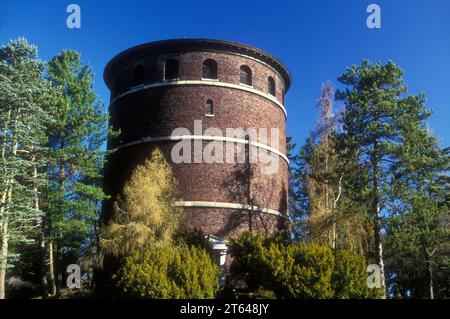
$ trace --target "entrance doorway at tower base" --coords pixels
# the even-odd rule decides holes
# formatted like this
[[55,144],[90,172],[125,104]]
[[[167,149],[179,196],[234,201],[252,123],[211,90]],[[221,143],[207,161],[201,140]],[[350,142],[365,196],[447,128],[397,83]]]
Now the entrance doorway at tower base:
[[226,263],[226,258],[228,246],[228,241],[222,238],[213,235],[209,235],[208,240],[212,245],[214,256],[220,267],[222,271],[220,282],[220,284],[222,287],[225,285]]

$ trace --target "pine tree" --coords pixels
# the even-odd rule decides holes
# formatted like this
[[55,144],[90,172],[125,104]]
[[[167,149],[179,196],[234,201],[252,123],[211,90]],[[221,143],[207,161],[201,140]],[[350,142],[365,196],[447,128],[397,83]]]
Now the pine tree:
[[[427,129],[424,120],[431,114],[425,110],[425,95],[420,95],[415,97],[409,97],[404,107],[420,109],[425,117],[409,123],[404,128],[404,147],[400,155],[400,159],[394,170],[395,179],[393,185],[397,201],[401,203],[396,206],[396,212],[389,224],[388,233],[391,244],[396,251],[391,257],[395,263],[398,258],[408,259],[413,258],[419,262],[421,271],[415,271],[417,275],[423,274],[422,279],[412,284],[418,288],[413,289],[416,295],[433,299],[435,294],[434,290],[433,269],[449,268],[441,257],[447,255],[450,235],[449,223],[450,219],[450,207],[448,201],[450,179],[447,173],[450,167],[449,149],[440,149],[437,139]],[[401,272],[410,274],[411,270],[400,267]],[[425,282],[426,289],[420,288],[421,282]],[[395,273],[400,270],[391,269]]]
[[49,276],[50,294],[56,294],[58,286],[55,278],[62,278],[63,264],[76,263],[78,258],[95,253],[95,246],[98,218],[99,204],[104,198],[101,183],[101,173],[106,152],[102,150],[108,133],[108,117],[103,104],[99,103],[93,88],[93,74],[90,67],[83,65],[79,53],[75,51],[63,51],[48,63],[47,77],[57,94],[47,111],[55,118],[54,124],[49,127],[47,133],[49,137],[49,157],[51,161],[48,167],[50,174],[50,182],[45,195],[44,208],[46,212],[45,221],[41,229],[42,237],[45,243],[41,245],[47,260],[48,266],[46,272]]
[[44,110],[44,105],[49,99],[51,90],[48,82],[42,79],[44,64],[38,60],[36,47],[29,45],[24,38],[15,40],[0,48],[0,122],[1,154],[0,179],[0,299],[5,298],[5,289],[6,271],[17,255],[10,251],[11,244],[23,242],[27,243],[31,242],[31,230],[42,222],[42,212],[39,205],[39,193],[45,183],[45,173],[41,175],[41,168],[46,166],[45,150],[41,147],[46,143],[45,129],[51,119]]
[[348,87],[343,91],[338,92],[337,97],[345,102],[346,111],[343,120],[347,143],[356,147],[359,151],[359,163],[363,166],[369,167],[370,188],[369,199],[373,225],[374,247],[374,257],[381,269],[382,285],[386,288],[385,279],[382,233],[383,222],[382,213],[390,210],[389,204],[390,186],[392,182],[392,171],[399,162],[401,153],[406,151],[404,141],[409,137],[405,133],[405,127],[416,125],[428,117],[428,113],[410,102],[416,97],[405,96],[407,89],[402,79],[403,73],[401,69],[391,62],[384,64],[373,64],[366,60],[361,65],[349,67],[338,80]]

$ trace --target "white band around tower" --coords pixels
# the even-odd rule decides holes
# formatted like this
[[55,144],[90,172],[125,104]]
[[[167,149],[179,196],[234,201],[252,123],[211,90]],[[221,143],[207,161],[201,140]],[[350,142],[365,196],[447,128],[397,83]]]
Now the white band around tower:
[[220,136],[198,135],[179,135],[175,136],[149,137],[145,137],[140,140],[135,141],[124,144],[118,146],[117,149],[120,149],[140,144],[163,141],[168,141],[191,140],[200,140],[219,141],[232,143],[245,144],[243,145],[249,144],[252,146],[266,150],[279,156],[289,165],[289,160],[286,155],[274,148],[261,143],[259,143],[243,139],[235,138]]
[[222,87],[240,90],[256,94],[265,98],[276,104],[283,112],[286,118],[287,116],[287,112],[284,106],[273,96],[255,89],[251,86],[246,85],[223,82],[215,80],[208,80],[205,79],[201,80],[174,80],[166,81],[144,85],[139,86],[131,89],[119,95],[112,99],[111,104],[115,103],[119,99],[130,94],[140,91],[148,89],[169,86],[194,85],[202,85]]
[[268,208],[261,208],[257,206],[245,204],[236,203],[220,202],[198,201],[177,201],[174,206],[183,207],[194,207],[213,208],[234,209],[251,211],[273,215],[282,217],[283,215],[279,212],[275,210]]

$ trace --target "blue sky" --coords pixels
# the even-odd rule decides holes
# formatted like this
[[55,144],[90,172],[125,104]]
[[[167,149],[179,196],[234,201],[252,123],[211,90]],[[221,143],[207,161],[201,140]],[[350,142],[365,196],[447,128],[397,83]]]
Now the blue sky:
[[[286,64],[293,77],[293,84],[285,99],[288,112],[288,134],[294,137],[297,144],[301,144],[314,126],[317,113],[315,102],[319,96],[322,83],[328,80],[337,85],[336,79],[348,66],[359,63],[364,58],[384,62],[390,59],[403,68],[406,82],[412,94],[423,92],[428,94],[428,106],[434,110],[431,122],[431,130],[439,137],[442,146],[450,146],[450,0],[292,0],[288,1],[204,0],[141,1],[43,0],[0,0],[0,43],[22,36],[37,45],[42,59],[49,59],[63,49],[74,49],[81,52],[83,60],[91,65],[95,73],[95,89],[101,100],[108,102],[109,94],[102,78],[103,69],[108,60],[121,51],[137,44],[163,39],[188,37],[230,40],[256,46],[276,56]],[[81,6],[82,26],[81,30],[67,29],[66,24],[66,8],[71,2]],[[368,29],[366,25],[366,8],[372,2],[381,6],[382,29]]]

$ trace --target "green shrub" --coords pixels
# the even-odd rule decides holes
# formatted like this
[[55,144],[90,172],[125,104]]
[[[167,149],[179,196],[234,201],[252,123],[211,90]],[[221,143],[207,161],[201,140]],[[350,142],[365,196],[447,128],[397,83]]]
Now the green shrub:
[[230,273],[231,277],[229,278],[232,282],[231,285],[239,285],[240,282],[244,282],[248,286],[249,290],[254,291],[261,287],[261,283],[269,279],[269,270],[266,266],[262,258],[265,244],[265,240],[263,236],[259,236],[253,237],[251,233],[245,232],[236,239],[230,242],[229,251],[233,259],[233,260],[230,266]]
[[123,296],[135,298],[158,298],[162,299],[175,298],[214,298],[219,291],[220,269],[214,262],[205,249],[189,246],[183,244],[175,246],[170,244],[155,244],[141,251],[136,251],[126,258],[115,277],[117,285]]
[[367,283],[367,264],[364,257],[350,250],[338,249],[334,252],[335,260],[334,271],[332,281],[334,292],[335,290],[334,297],[341,299],[356,299],[377,298],[381,297],[381,289],[369,289]]
[[12,276],[7,280],[6,285],[6,296],[10,299],[30,299],[38,295],[38,287],[29,281],[25,281],[21,278],[17,276]]
[[277,298],[365,298],[376,297],[376,293],[368,288],[366,282],[367,275],[365,258],[351,251],[340,249],[335,251],[327,245],[296,243],[284,240],[279,237],[265,238],[260,235],[254,236],[249,233],[245,233],[230,243],[230,252],[233,258],[230,268],[230,280],[232,285],[241,286],[246,285],[249,295],[259,290],[273,291]]
[[279,245],[271,244],[268,250],[268,254],[265,258],[267,263],[272,270],[272,276],[278,286],[275,291],[279,297],[292,298],[330,298],[334,295],[331,285],[331,278],[333,271],[333,266],[334,258],[331,250],[328,246],[299,244]]
[[91,299],[96,297],[94,291],[88,288],[84,288],[78,289],[74,289],[64,288],[59,291],[57,296],[54,298],[59,299]]
[[204,249],[213,255],[213,251],[211,242],[209,241],[207,237],[201,229],[196,228],[192,229],[184,229],[180,230],[175,234],[174,243],[177,244],[185,244],[188,246],[193,246]]

